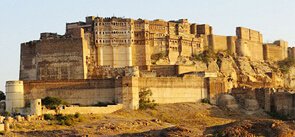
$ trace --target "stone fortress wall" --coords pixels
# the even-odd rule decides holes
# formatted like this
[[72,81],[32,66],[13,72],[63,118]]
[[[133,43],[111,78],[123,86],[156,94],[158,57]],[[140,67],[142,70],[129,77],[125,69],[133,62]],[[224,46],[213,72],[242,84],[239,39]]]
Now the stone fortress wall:
[[[277,61],[282,60],[288,57],[288,43],[282,40],[263,44],[263,38],[260,32],[246,28],[241,27],[237,27],[236,32],[236,36],[227,36],[215,35],[211,26],[204,24],[189,23],[187,19],[181,19],[176,21],[150,20],[122,18],[113,17],[107,18],[88,16],[90,17],[86,17],[86,22],[81,22],[67,23],[65,36],[52,33],[42,33],[40,38],[41,39],[21,44],[21,51],[20,80],[35,80],[58,79],[85,79],[90,78],[95,75],[96,69],[100,66],[122,67],[129,66],[141,66],[152,65],[152,56],[157,54],[168,57],[161,65],[174,65],[178,63],[179,58],[187,58],[200,53],[206,49],[210,49],[216,52],[221,51],[227,51],[233,55],[249,57],[252,61],[261,61],[266,60]],[[289,52],[290,56],[295,54],[295,52]]]
[[[236,27],[236,36],[223,36],[213,34],[213,28],[207,24],[203,24],[189,23],[187,19],[182,19],[175,21],[133,19],[112,17],[107,18],[88,16],[85,22],[66,23],[66,32],[63,36],[55,33],[42,33],[39,40],[32,41],[21,44],[20,80],[23,85],[23,90],[24,104],[31,100],[36,100],[48,96],[59,97],[72,104],[89,105],[93,105],[99,102],[112,102],[118,104],[122,104],[124,108],[137,109],[139,100],[139,92],[143,89],[150,89],[153,93],[152,98],[158,103],[195,102],[204,99],[216,100],[216,96],[220,94],[228,91],[227,81],[218,78],[216,71],[220,68],[213,63],[207,64],[209,73],[204,71],[200,66],[180,65],[180,60],[185,60],[189,61],[192,56],[197,55],[206,50],[211,50],[215,52],[221,51],[225,51],[236,57],[247,57],[252,61],[261,62],[266,61],[279,61],[289,57],[295,57],[295,52],[294,48],[288,48],[288,43],[281,40],[276,41],[273,43],[263,43],[263,38],[261,33],[251,29],[240,27]],[[190,73],[201,71],[200,73]],[[14,91],[12,87],[10,91]]]
[[[209,84],[217,81],[202,78],[200,77],[157,77],[125,77],[117,79],[113,78],[108,79],[104,78],[105,79],[72,80],[62,81],[58,80],[40,81],[10,81],[9,83],[19,82],[23,85],[16,85],[18,89],[22,89],[22,92],[16,95],[23,97],[19,100],[13,100],[18,102],[11,106],[9,111],[13,113],[13,110],[26,106],[24,104],[28,103],[32,100],[44,98],[48,96],[61,98],[62,99],[70,104],[86,106],[92,106],[100,102],[106,102],[116,104],[123,104],[124,108],[134,109],[138,109],[139,93],[142,90],[149,89],[153,93],[151,97],[155,102],[160,104],[165,103],[194,102],[199,102],[203,99],[210,98],[208,89]],[[220,92],[225,92],[225,89],[222,88],[213,90]],[[7,89],[10,91],[15,91],[13,90]]]
[[241,56],[245,56],[250,58],[251,60],[256,61],[262,61],[263,59],[263,48],[262,43],[263,45],[263,38],[261,33],[260,35],[260,32],[246,28],[241,27],[237,27],[236,31],[237,37],[237,42],[236,40],[237,48],[237,54]]

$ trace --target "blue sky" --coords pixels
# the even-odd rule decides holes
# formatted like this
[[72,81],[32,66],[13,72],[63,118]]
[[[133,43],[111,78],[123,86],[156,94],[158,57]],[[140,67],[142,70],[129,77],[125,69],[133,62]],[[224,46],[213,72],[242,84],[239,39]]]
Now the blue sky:
[[174,20],[182,18],[187,18],[190,22],[201,23],[206,23],[212,25],[215,34],[226,35],[235,35],[235,27],[240,26],[249,27],[258,30],[263,34],[265,42],[271,42],[278,39],[283,39],[289,41],[290,46],[295,45],[295,14],[295,0],[203,0],[115,0],[27,0],[1,0],[0,7],[0,24],[1,28],[0,33],[0,90],[5,91],[5,81],[10,80],[17,80],[19,73],[19,61],[20,43],[36,39],[39,39],[40,32],[55,32],[63,34],[65,30],[65,22],[84,21],[85,16],[93,15],[96,16],[108,17],[113,15],[121,17],[151,19],[155,19],[159,18],[167,20]]

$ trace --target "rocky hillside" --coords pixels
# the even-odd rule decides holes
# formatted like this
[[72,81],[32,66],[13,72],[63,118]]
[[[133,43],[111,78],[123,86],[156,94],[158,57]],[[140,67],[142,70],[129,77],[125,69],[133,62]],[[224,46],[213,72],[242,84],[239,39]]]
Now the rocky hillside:
[[100,115],[82,115],[80,119],[70,126],[60,125],[56,124],[56,121],[37,121],[29,122],[25,121],[18,123],[12,125],[13,129],[10,133],[4,134],[7,136],[20,136],[37,137],[42,136],[46,137],[61,136],[119,136],[127,137],[132,136],[145,136],[149,137],[158,136],[220,136],[259,136],[278,137],[276,136],[293,137],[295,134],[295,121],[282,121],[273,119],[261,111],[248,115],[245,114],[239,110],[234,111],[226,109],[222,109],[212,105],[201,103],[179,103],[177,104],[158,105],[155,109],[132,111],[122,110],[112,114]]
[[246,57],[240,57],[231,55],[225,52],[214,53],[206,51],[198,55],[194,56],[189,59],[185,58],[179,58],[177,64],[186,65],[192,65],[196,67],[197,71],[211,71],[218,72],[218,77],[223,77],[227,84],[228,88],[237,87],[249,87],[253,88],[258,87],[285,88],[290,89],[295,88],[295,84],[293,79],[295,78],[295,71],[294,67],[295,63],[294,59],[286,59],[282,61],[277,62],[267,61],[250,61],[250,59]]

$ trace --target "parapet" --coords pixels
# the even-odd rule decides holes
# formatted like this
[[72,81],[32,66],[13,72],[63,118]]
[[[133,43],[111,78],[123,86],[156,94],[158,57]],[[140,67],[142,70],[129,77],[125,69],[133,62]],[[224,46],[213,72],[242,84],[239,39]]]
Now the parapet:
[[236,34],[239,39],[241,39],[253,41],[261,43],[263,42],[263,38],[261,33],[255,30],[254,30],[247,28],[241,27],[237,27],[236,30]]
[[40,34],[40,38],[41,40],[48,39],[52,39],[61,38],[62,36],[63,35],[59,35],[56,33],[45,32]]
[[284,47],[288,47],[288,42],[283,40],[278,40],[273,43],[277,45],[277,46]]
[[211,26],[207,24],[200,24],[202,25],[197,25],[197,33],[200,35],[211,35],[213,30]]
[[35,45],[40,41],[38,40],[34,40],[32,41],[21,43],[21,46],[31,46]]

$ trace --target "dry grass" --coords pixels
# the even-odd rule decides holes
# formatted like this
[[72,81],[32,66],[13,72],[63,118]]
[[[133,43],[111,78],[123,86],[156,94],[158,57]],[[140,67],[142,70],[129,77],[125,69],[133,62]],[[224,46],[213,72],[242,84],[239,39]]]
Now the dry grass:
[[174,104],[160,105],[153,109],[133,111],[129,110],[121,110],[111,114],[101,115],[81,115],[81,119],[72,126],[64,126],[55,124],[53,121],[45,121],[23,122],[15,124],[12,132],[5,135],[10,136],[65,136],[72,135],[81,136],[85,135],[94,136],[101,136],[105,135],[110,136],[128,136],[140,134],[144,134],[156,136],[161,135],[166,136],[167,132],[175,134],[194,135],[201,136],[207,127],[227,124],[236,120],[243,119],[264,118],[264,115],[249,116],[245,115],[240,112],[235,112],[221,109],[212,105],[200,103],[178,103]]

